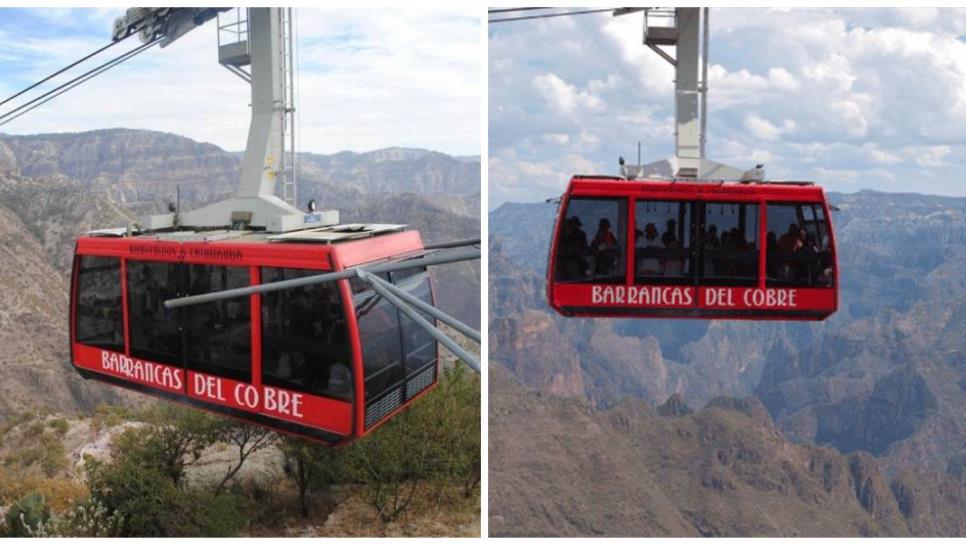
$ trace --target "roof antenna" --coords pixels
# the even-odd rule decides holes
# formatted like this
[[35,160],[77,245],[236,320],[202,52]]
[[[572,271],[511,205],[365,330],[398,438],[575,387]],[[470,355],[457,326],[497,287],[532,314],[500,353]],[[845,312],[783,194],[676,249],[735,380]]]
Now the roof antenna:
[[176,184],[176,201],[175,208],[176,209],[172,210],[174,214],[173,219],[173,225],[176,230],[179,226],[180,214],[180,203],[181,199],[180,194],[180,184]]

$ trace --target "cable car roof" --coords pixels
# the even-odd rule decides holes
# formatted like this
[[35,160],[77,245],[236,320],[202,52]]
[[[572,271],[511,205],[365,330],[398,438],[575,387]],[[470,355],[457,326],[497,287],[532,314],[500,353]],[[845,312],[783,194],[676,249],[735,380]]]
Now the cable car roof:
[[657,179],[625,179],[620,177],[604,175],[576,175],[571,178],[568,192],[583,195],[616,195],[636,193],[653,194],[668,194],[684,196],[692,195],[739,195],[747,197],[761,197],[773,199],[810,200],[824,200],[824,190],[819,186],[807,181],[713,181],[682,179],[669,180]]
[[260,231],[223,229],[207,230],[195,230],[191,229],[158,231],[139,231],[129,232],[125,227],[92,230],[87,232],[87,236],[96,237],[128,237],[140,240],[148,240],[194,242],[224,242],[267,243],[290,242],[331,244],[358,240],[407,230],[409,225],[399,224],[378,224],[351,223],[297,230],[279,234]]

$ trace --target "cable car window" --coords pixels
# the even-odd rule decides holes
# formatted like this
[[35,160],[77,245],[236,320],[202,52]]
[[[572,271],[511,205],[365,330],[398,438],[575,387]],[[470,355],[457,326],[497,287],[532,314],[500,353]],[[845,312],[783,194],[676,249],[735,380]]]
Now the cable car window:
[[[337,282],[331,282],[262,294],[261,304],[262,344],[262,380],[265,384],[313,394],[350,400],[352,395],[351,357],[347,341],[344,309]],[[315,275],[319,271],[273,268],[261,268],[261,281],[268,283]]]
[[636,201],[635,244],[634,254],[635,264],[635,278],[637,283],[685,284],[693,281],[693,264],[692,260],[693,243],[691,203],[674,201]]
[[[433,336],[405,315],[400,315],[401,323],[404,359],[407,374],[411,374],[436,361],[436,342]],[[431,305],[433,304],[429,275],[423,271],[420,275],[408,277],[406,281],[398,283],[398,287],[413,296]],[[435,325],[435,319],[424,315],[431,324]]]
[[402,379],[402,355],[399,316],[394,306],[382,297],[371,291],[355,299],[356,312],[364,365],[366,400],[371,400],[397,383]]
[[[351,277],[349,280],[350,284],[350,288],[353,295],[359,294],[367,291],[371,291],[372,289],[368,282],[358,277]],[[378,277],[386,281],[390,281],[388,272],[381,273],[375,275]]]
[[784,204],[768,203],[767,210],[768,246],[766,259],[767,285],[773,286],[828,287],[832,286],[834,277],[833,262],[830,245],[828,224],[819,204]]
[[[251,382],[251,362],[250,301],[249,296],[195,305],[187,308],[187,369],[247,382]],[[188,296],[248,286],[250,282],[248,268],[202,265],[189,265],[188,270]]]
[[806,221],[815,221],[815,214],[813,206],[809,205],[805,205],[807,206],[802,206],[803,219]]
[[625,276],[626,234],[626,199],[590,198],[577,197],[569,200],[565,211],[557,245],[556,279],[563,282],[586,283],[623,283]]
[[76,342],[119,352],[124,352],[124,338],[122,316],[122,307],[120,259],[112,257],[81,256],[78,268],[76,314]]
[[426,267],[415,267],[413,268],[403,269],[392,272],[393,283],[399,284],[414,276],[417,276],[427,271]]
[[182,266],[174,263],[127,261],[127,268],[129,329],[130,333],[131,352],[132,356],[151,361],[180,365],[182,360],[182,335],[178,310],[165,308],[162,302],[168,299],[176,298],[180,295]]
[[708,285],[752,285],[757,283],[759,255],[759,209],[758,204],[705,202],[704,206],[702,230],[702,264],[701,283]]

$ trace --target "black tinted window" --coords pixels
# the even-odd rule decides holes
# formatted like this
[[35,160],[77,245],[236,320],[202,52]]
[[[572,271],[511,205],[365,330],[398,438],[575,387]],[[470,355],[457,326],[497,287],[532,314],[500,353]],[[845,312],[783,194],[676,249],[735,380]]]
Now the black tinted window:
[[833,261],[830,244],[828,223],[821,205],[816,203],[796,204],[768,203],[767,208],[767,245],[766,268],[768,285],[779,286],[832,287],[834,279]]
[[132,356],[148,360],[165,363],[180,364],[182,359],[182,335],[178,309],[166,309],[163,305],[163,301],[180,296],[182,282],[180,276],[183,266],[173,263],[128,261],[127,269],[130,341]]
[[370,401],[402,379],[401,344],[398,313],[393,305],[382,297],[371,292],[355,298],[356,313],[363,354],[365,377],[366,400]]
[[[350,288],[353,295],[359,294],[367,291],[371,291],[372,289],[368,282],[357,277],[351,277],[349,281],[350,283]],[[389,273],[381,273],[375,275],[385,281],[389,281]]]
[[759,249],[759,206],[755,204],[706,202],[702,204],[703,210],[701,239],[702,253],[701,284],[753,285],[758,281]]
[[[401,315],[402,336],[404,359],[407,375],[415,372],[436,360],[436,342],[432,335],[405,315]],[[415,276],[411,276],[405,281],[399,283],[397,287],[432,306],[433,302],[429,274],[425,272]],[[435,325],[435,320],[421,313],[431,324]]]
[[692,204],[687,202],[667,201],[638,201],[636,205],[634,258],[636,283],[686,284],[693,282],[693,245],[694,233],[692,229]]
[[569,200],[560,226],[557,244],[556,281],[607,283],[623,282],[625,277],[626,235],[626,199],[586,198],[576,197]]
[[76,323],[76,342],[120,352],[124,352],[124,341],[121,287],[120,259],[112,257],[81,256],[78,263],[77,282]]
[[[220,301],[194,305],[187,308],[187,365],[189,369],[246,382],[251,382],[250,358],[251,344],[250,315],[250,297],[241,297]],[[201,265],[188,265],[188,296],[248,286],[249,278],[248,268]]]
[[[266,384],[313,394],[348,399],[353,395],[350,351],[347,343],[344,308],[337,283],[329,282],[263,294],[261,303],[262,321],[262,381]],[[318,275],[319,271],[270,268],[263,268],[261,282],[268,283],[307,276]]]

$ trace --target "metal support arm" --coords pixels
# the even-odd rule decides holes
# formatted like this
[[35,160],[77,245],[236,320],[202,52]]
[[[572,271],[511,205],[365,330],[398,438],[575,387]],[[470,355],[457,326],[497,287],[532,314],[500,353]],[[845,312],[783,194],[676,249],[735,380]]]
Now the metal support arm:
[[[352,278],[357,276],[357,269],[346,270],[269,283],[178,298],[164,301],[164,306],[169,309],[235,298],[316,284]],[[367,266],[362,270],[374,274],[479,259],[482,251],[478,248],[468,248],[463,250],[453,251],[400,261],[392,261],[385,263]]]
[[408,317],[446,347],[450,351],[471,368],[478,373],[480,372],[480,362],[471,354],[460,346],[451,338],[439,330],[418,313],[415,309],[398,298],[393,291],[397,291],[386,287],[386,283],[362,269],[355,269],[356,275],[361,279],[365,281],[380,295],[396,307]]
[[413,296],[394,285],[374,275],[367,274],[365,279],[371,284],[375,282],[392,292],[406,303],[413,306],[424,313],[442,321],[476,342],[477,344],[481,343],[481,336],[480,332],[462,322],[446,313],[418,298]]

